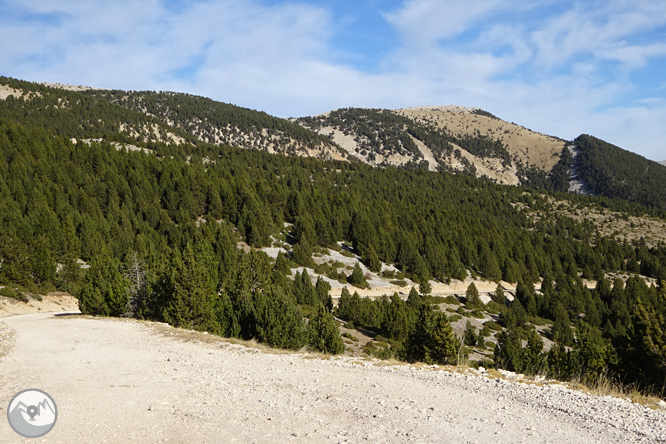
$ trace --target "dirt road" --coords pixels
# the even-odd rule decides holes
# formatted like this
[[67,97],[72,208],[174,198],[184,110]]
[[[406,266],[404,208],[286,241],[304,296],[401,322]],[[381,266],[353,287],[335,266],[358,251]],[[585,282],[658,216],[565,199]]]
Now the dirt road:
[[666,441],[666,413],[607,397],[591,397],[556,386],[537,387],[484,377],[467,376],[430,368],[386,364],[350,358],[321,359],[311,355],[273,352],[232,344],[206,335],[185,333],[167,327],[133,321],[88,318],[39,313],[1,318],[13,332],[12,347],[0,361],[0,443],[24,443],[29,441],[14,434],[4,417],[11,396],[25,388],[39,388],[52,395],[58,406],[58,420],[52,432],[34,442],[71,443],[315,443],[361,442],[384,443],[574,443],[651,442]]

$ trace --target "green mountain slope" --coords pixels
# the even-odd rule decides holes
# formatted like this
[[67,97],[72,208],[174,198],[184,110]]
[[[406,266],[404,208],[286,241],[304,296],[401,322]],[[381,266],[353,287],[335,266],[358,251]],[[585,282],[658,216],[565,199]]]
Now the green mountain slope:
[[593,194],[622,199],[666,210],[666,190],[663,186],[666,182],[666,169],[657,163],[591,136],[587,135],[581,135],[575,140],[578,149],[575,159],[575,170],[589,192]]
[[[618,239],[621,234],[606,230],[603,235],[589,218],[580,221],[566,213],[629,209],[638,215],[650,208],[620,199],[560,194],[499,184],[467,175],[418,168],[374,167],[362,163],[279,155],[204,142],[186,123],[207,118],[188,117],[185,111],[169,121],[170,95],[158,95],[150,110],[163,112],[160,119],[138,105],[123,105],[97,92],[71,92],[11,83],[23,95],[0,100],[0,287],[0,295],[17,297],[21,292],[68,290],[79,296],[82,312],[95,315],[134,316],[291,349],[309,348],[331,354],[345,350],[333,314],[384,337],[376,356],[445,364],[454,362],[461,343],[449,327],[456,317],[490,320],[477,332],[471,328],[464,341],[485,352],[486,364],[526,373],[542,372],[562,378],[579,378],[591,384],[607,376],[660,394],[665,379],[666,243]],[[342,245],[370,269],[422,284],[405,299],[397,295],[371,300],[344,292],[335,308],[324,276],[363,287],[365,278],[359,265],[348,271],[332,263],[315,264],[314,258]],[[445,154],[447,135],[379,111],[361,111],[350,126],[355,132],[369,129],[368,142],[410,151],[408,142],[389,128],[396,123],[410,127],[414,137],[438,137]],[[471,282],[470,278],[518,284],[510,302],[500,285],[491,302],[485,305],[471,284],[462,298],[428,295],[430,282]],[[277,121],[281,131],[319,143],[320,137]],[[274,260],[258,249],[275,244],[287,249]],[[131,143],[150,148],[151,152],[125,150],[110,142]],[[247,112],[255,119],[243,130],[273,121]],[[443,301],[453,301],[459,308],[444,309]],[[249,246],[247,255],[238,248],[240,240]],[[549,351],[544,348],[544,338],[555,344]],[[221,108],[207,115],[222,119]],[[79,267],[79,259],[91,264],[89,269]],[[491,329],[495,342],[487,345]],[[320,275],[314,283],[310,271]]]
[[199,141],[210,144],[222,144],[287,154],[296,154],[324,158],[343,158],[343,152],[328,139],[287,120],[274,117],[265,113],[215,101],[202,97],[179,93],[135,92],[93,90],[86,93],[93,96],[106,99],[113,103],[156,118],[170,126],[177,128],[195,137]]
[[273,117],[264,113],[185,94],[174,93],[134,92],[99,90],[70,90],[0,77],[0,87],[15,92],[0,102],[0,117],[13,120],[20,120],[25,126],[44,128],[66,137],[80,139],[99,139],[153,149],[158,145],[218,145],[222,144],[286,154],[326,158],[343,159],[346,155],[328,139],[287,120]]

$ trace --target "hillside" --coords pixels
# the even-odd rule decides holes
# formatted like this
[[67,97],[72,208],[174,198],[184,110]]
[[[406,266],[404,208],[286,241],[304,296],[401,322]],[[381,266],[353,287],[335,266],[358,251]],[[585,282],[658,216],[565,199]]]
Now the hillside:
[[[20,121],[27,126],[44,128],[78,141],[103,140],[134,150],[154,150],[159,144],[162,155],[174,155],[166,146],[175,148],[180,153],[196,151],[205,162],[213,160],[206,147],[228,145],[274,153],[336,160],[357,161],[380,167],[394,166],[460,173],[486,178],[501,184],[521,185],[533,188],[598,195],[635,202],[664,211],[657,176],[645,172],[651,162],[636,155],[627,159],[614,155],[610,165],[605,160],[608,156],[577,156],[581,145],[530,131],[523,127],[503,121],[486,111],[452,106],[409,108],[398,110],[340,109],[319,116],[288,120],[270,116],[265,113],[186,94],[148,91],[138,92],[114,91],[67,85],[30,83],[2,77],[0,81],[0,117]],[[609,167],[615,180],[606,180]]]
[[37,84],[0,77],[0,117],[13,120],[20,119],[25,126],[45,128],[73,139],[82,140],[95,139],[152,149],[157,145],[183,146],[214,145],[230,145],[245,148],[328,159],[343,159],[344,155],[339,148],[325,138],[284,119],[275,118],[264,113],[185,94],[171,93],[113,91],[53,84]]
[[215,145],[227,145],[251,149],[258,149],[272,153],[293,154],[324,159],[344,159],[344,153],[327,138],[319,136],[287,120],[270,116],[265,113],[186,94],[171,93],[108,91],[90,91],[91,96],[107,98],[111,102],[157,118],[168,125],[182,130],[195,137],[197,141]]
[[376,166],[392,165],[414,167],[421,166],[430,170],[463,171],[478,177],[486,177],[499,183],[517,185],[527,181],[526,172],[531,169],[539,171],[545,176],[554,168],[565,145],[562,140],[539,134],[501,120],[482,110],[450,106],[411,108],[401,110],[343,109],[312,117],[297,119],[301,124],[329,137],[353,156],[366,163]]
[[590,193],[609,197],[618,198],[666,210],[666,190],[663,186],[666,181],[666,170],[657,163],[588,135],[581,135],[575,141],[577,154],[574,161],[575,171]]
[[[445,131],[435,123],[415,120],[388,110],[341,110],[303,124],[320,125],[324,119],[358,137],[367,159],[373,150],[418,159],[398,168],[384,161],[381,169],[349,158],[341,160],[271,154],[266,144],[256,149],[239,148],[202,137],[226,120],[246,132],[271,127],[305,143],[323,144],[327,137],[261,113],[170,94],[62,90],[8,80],[0,107],[0,278],[0,295],[15,298],[59,289],[77,295],[83,313],[100,316],[133,316],[296,351],[304,347],[330,354],[349,353],[433,364],[465,362],[530,374],[542,371],[562,379],[578,378],[595,385],[604,374],[647,391],[660,391],[666,374],[664,336],[666,245],[663,240],[664,217],[650,207],[622,199],[567,194],[499,184],[467,174],[455,174],[441,163],[434,172],[425,167],[461,150],[537,176],[537,166],[520,166],[502,140]],[[565,148],[545,179],[567,178],[574,156]],[[652,212],[648,238],[640,235],[645,212]],[[363,291],[384,288],[387,294],[362,299]],[[417,141],[431,144],[430,155]],[[192,123],[216,120],[208,127]],[[334,317],[345,321],[342,330]]]

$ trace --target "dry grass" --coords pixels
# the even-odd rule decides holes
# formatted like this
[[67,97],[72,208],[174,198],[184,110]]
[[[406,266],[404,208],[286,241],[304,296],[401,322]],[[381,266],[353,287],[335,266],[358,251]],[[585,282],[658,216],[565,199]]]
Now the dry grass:
[[473,135],[477,133],[502,141],[511,155],[519,157],[530,165],[535,166],[549,172],[559,160],[559,155],[564,147],[564,140],[531,131],[521,126],[485,116],[474,114],[474,110],[460,107],[418,107],[396,110],[398,114],[426,123],[433,123],[455,135]]
[[656,396],[648,394],[640,390],[634,385],[624,385],[619,383],[606,372],[600,376],[598,380],[593,383],[584,383],[579,377],[575,377],[566,383],[571,389],[598,396],[609,396],[627,400],[633,403],[637,403],[653,409],[659,409],[658,403],[662,400]]
[[[579,222],[589,221],[596,227],[602,236],[615,236],[619,242],[626,242],[639,241],[642,237],[648,247],[653,247],[663,242],[666,243],[666,220],[650,216],[630,216],[626,214],[597,207],[588,206],[584,208],[579,208],[570,201],[558,201],[553,198],[548,198],[553,210],[556,214],[569,217]],[[531,211],[531,215],[539,219],[544,217],[543,213]]]

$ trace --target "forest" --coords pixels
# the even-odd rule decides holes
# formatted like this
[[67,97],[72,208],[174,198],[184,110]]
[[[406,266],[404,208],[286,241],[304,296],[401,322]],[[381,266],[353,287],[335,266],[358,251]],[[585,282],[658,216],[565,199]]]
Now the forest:
[[[374,168],[363,164],[282,155],[203,143],[176,145],[143,141],[155,154],[119,149],[108,141],[123,141],[114,118],[133,119],[133,111],[108,103],[90,108],[105,121],[103,129],[95,127],[102,142],[76,143],[70,137],[84,137],[75,106],[62,112],[62,126],[44,116],[54,108],[32,109],[42,101],[15,99],[0,102],[0,281],[4,291],[43,293],[57,288],[78,296],[82,312],[102,316],[131,316],[292,349],[306,347],[329,354],[345,351],[334,316],[383,336],[387,345],[377,356],[444,364],[457,363],[467,347],[482,340],[485,332],[454,336],[447,313],[436,310],[437,298],[429,295],[428,282],[472,277],[519,284],[516,297],[511,304],[500,289],[485,308],[471,289],[462,301],[469,310],[494,310],[497,314],[498,342],[491,365],[526,373],[541,372],[564,378],[579,377],[592,381],[604,374],[654,393],[663,391],[666,378],[666,284],[666,246],[624,241],[600,234],[590,222],[581,223],[551,211],[553,195],[577,206],[626,207],[638,213],[650,208],[618,199],[577,196],[496,184],[466,175],[395,168]],[[322,278],[313,280],[307,272],[291,274],[296,265],[312,267],[312,254],[323,249],[337,249],[344,241],[372,271],[381,271],[382,263],[395,265],[405,276],[421,284],[405,301],[392,294],[373,302],[344,291],[336,308],[329,297],[330,285]],[[257,248],[271,245],[287,230],[291,250],[273,260]],[[548,335],[557,345],[546,352],[534,325],[553,323]],[[363,276],[347,276],[348,284],[362,285]],[[237,248],[239,240],[254,248],[249,254]],[[597,281],[596,288],[588,290],[581,279]],[[613,272],[628,275],[629,279],[607,278]],[[533,211],[542,211],[547,217],[533,218]],[[657,282],[648,286],[638,274]],[[89,269],[80,268],[80,260],[90,265]]]
[[663,211],[666,210],[666,191],[663,185],[666,181],[666,168],[652,161],[591,136],[587,135],[581,135],[575,141],[578,146],[579,153],[575,161],[576,168],[579,176],[584,182],[590,193],[614,198],[618,198],[655,207]]

